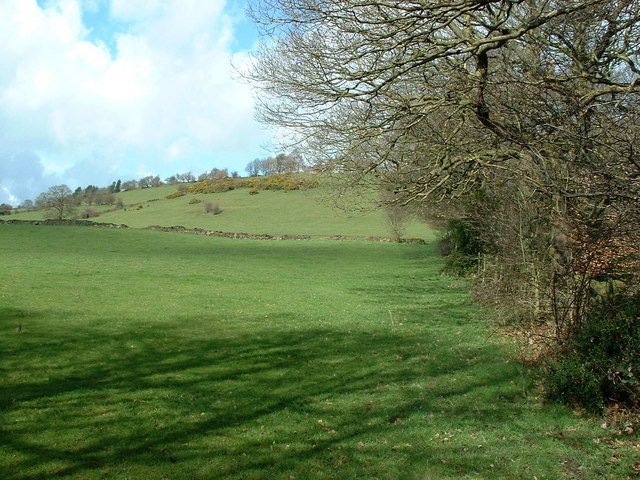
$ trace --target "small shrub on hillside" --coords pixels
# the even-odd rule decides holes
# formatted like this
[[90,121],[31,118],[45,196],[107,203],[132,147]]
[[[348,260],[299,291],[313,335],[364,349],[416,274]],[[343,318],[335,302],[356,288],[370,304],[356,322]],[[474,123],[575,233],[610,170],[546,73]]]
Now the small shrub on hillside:
[[188,203],[191,205],[200,203],[203,201],[200,199],[196,198],[192,198]]
[[124,203],[122,199],[121,198],[117,198],[115,205],[116,210],[119,210],[124,208]]
[[84,219],[92,218],[97,217],[101,214],[91,207],[89,207],[80,213],[79,218]]
[[249,194],[251,195],[255,195],[259,193],[259,190],[258,190],[254,188],[254,189],[249,190]]
[[184,190],[179,190],[175,192],[167,195],[164,197],[167,199],[172,199],[181,197],[186,195],[188,191]]
[[215,215],[222,213],[222,211],[217,203],[207,202],[206,202],[204,206],[205,212],[208,213]]
[[565,350],[556,358],[547,362],[544,379],[547,397],[574,406],[579,406],[592,411],[597,411],[609,404],[616,404],[636,408],[640,406],[640,298],[617,297],[601,300],[590,313],[583,323],[570,339]]

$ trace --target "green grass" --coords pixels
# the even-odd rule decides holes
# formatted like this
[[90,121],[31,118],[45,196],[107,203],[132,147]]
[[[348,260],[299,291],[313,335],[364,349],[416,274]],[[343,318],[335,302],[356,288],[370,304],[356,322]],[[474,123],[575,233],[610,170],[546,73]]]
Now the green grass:
[[0,477],[7,480],[88,479],[491,479],[626,478],[637,453],[625,438],[614,438],[593,419],[580,417],[563,407],[540,405],[521,367],[511,360],[506,344],[490,332],[469,301],[465,283],[438,275],[441,264],[430,246],[354,242],[233,240],[137,230],[0,225],[3,266],[0,289]]
[[[331,193],[323,187],[304,191],[263,191],[256,195],[250,195],[248,188],[223,193],[190,195],[174,199],[165,199],[165,196],[176,191],[177,187],[169,185],[155,188],[133,190],[117,194],[127,206],[126,210],[120,210],[103,214],[90,220],[101,222],[123,224],[136,228],[143,228],[151,225],[195,227],[230,232],[244,232],[253,234],[308,235],[319,238],[335,235],[363,237],[372,236],[390,236],[389,229],[385,221],[385,213],[379,210],[366,212],[356,211],[348,212],[331,206]],[[433,239],[433,232],[424,223],[414,220],[408,225],[406,237]],[[44,218],[44,211],[16,214],[5,218],[31,220]],[[223,211],[220,215],[207,214],[204,209],[205,202],[217,203]],[[203,200],[197,204],[188,204],[192,198]],[[87,207],[83,206],[77,209],[78,214]],[[106,209],[101,207],[93,207],[100,212]]]

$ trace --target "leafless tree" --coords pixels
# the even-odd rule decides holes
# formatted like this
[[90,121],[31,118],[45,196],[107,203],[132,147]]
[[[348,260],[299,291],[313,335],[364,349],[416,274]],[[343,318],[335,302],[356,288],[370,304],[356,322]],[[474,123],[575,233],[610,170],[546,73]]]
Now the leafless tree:
[[[265,39],[249,76],[260,89],[259,114],[262,121],[287,129],[293,143],[311,154],[321,168],[362,179],[375,175],[401,195],[405,203],[418,201],[430,205],[458,200],[457,208],[478,208],[497,222],[486,234],[493,237],[492,254],[502,270],[515,262],[524,292],[511,292],[514,297],[527,298],[534,311],[554,316],[560,330],[570,333],[588,308],[594,280],[637,274],[640,215],[640,159],[638,152],[640,101],[640,0],[255,0],[250,10]],[[626,253],[615,261],[600,254],[615,248]],[[607,266],[606,276],[595,264]]]
[[73,210],[72,191],[67,185],[60,185],[50,187],[47,192],[40,194],[36,200],[36,205],[50,210],[53,218],[61,219],[70,214]]

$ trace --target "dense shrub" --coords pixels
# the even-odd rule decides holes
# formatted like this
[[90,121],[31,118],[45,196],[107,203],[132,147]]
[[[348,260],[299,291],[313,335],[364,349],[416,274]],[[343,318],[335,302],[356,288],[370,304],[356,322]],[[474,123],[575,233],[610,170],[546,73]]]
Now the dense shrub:
[[469,221],[455,218],[449,221],[444,235],[440,240],[438,244],[439,252],[446,257],[445,264],[442,272],[454,275],[464,275],[473,271],[477,266],[479,257],[483,253],[484,247],[483,243],[480,238],[480,234],[477,228]]
[[188,193],[186,190],[179,190],[175,192],[167,195],[164,197],[167,199],[171,199],[178,198],[184,196]]
[[90,218],[97,217],[101,214],[91,207],[88,207],[83,211],[79,214],[79,218],[82,219],[86,219]]
[[192,198],[188,203],[191,205],[200,203],[203,201],[200,199],[196,198]]
[[233,190],[240,187],[241,179],[227,178],[211,180],[208,179],[200,181],[189,187],[189,191],[192,193],[221,193]]
[[263,177],[255,177],[246,179],[247,187],[260,190],[282,190],[286,191],[297,190],[305,190],[317,187],[319,184],[317,178],[306,175],[292,174],[285,173],[281,174],[276,174]]
[[547,398],[578,406],[596,412],[611,403],[632,407],[640,407],[640,297],[632,298],[621,296],[599,300],[580,327],[572,336],[565,349],[554,359],[547,362],[544,379]]

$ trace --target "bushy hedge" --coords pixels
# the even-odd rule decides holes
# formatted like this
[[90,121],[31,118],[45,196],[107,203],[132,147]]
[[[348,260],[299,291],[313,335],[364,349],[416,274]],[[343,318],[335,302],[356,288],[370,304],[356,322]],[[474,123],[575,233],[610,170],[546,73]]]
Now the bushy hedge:
[[298,190],[305,190],[317,187],[320,184],[316,178],[306,175],[284,173],[282,174],[277,174],[261,177],[252,177],[244,180],[244,187],[257,190],[283,190],[287,191]]
[[617,404],[632,408],[640,406],[640,298],[631,298],[623,296],[618,296],[600,300],[571,339],[566,349],[555,358],[547,362],[544,377],[547,398],[554,400],[558,400],[570,405],[579,406],[591,411],[598,411],[611,404]]
[[317,187],[319,183],[317,179],[308,175],[284,173],[261,177],[239,178],[228,178],[213,180],[203,180],[189,187],[189,193],[220,193],[237,189],[244,188],[250,189],[250,191],[271,190],[282,190],[286,191],[297,190],[304,190]]
[[226,178],[213,180],[203,180],[195,183],[195,184],[188,187],[189,192],[194,194],[199,193],[205,194],[210,193],[220,193],[234,190],[237,188],[242,188],[241,183],[241,179],[236,179],[229,177]]
[[474,271],[477,266],[479,257],[484,252],[484,245],[480,238],[480,234],[477,228],[469,221],[455,218],[449,221],[444,235],[440,240],[438,244],[439,252],[446,257],[443,269],[443,273],[454,275],[463,276]]

